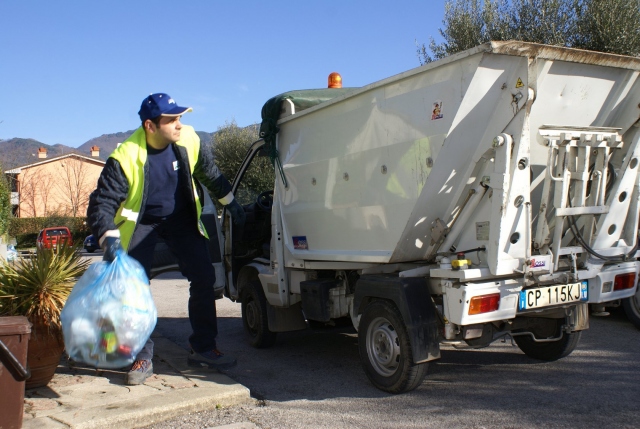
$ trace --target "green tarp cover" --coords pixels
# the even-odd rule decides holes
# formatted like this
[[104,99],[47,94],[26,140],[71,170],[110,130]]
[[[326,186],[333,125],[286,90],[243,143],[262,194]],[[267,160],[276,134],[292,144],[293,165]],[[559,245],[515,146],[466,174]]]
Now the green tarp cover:
[[300,90],[287,92],[271,98],[264,105],[261,112],[262,118],[262,122],[260,128],[260,137],[264,138],[267,145],[272,147],[275,143],[275,136],[279,130],[277,123],[281,113],[281,105],[284,100],[288,99],[292,101],[295,107],[296,112],[312,107],[355,90],[356,88],[326,88],[324,89]]
[[279,130],[277,123],[281,113],[281,106],[283,101],[287,99],[291,100],[295,107],[295,113],[317,105],[353,91],[358,88],[326,88],[324,89],[300,90],[287,92],[271,98],[264,105],[261,112],[262,120],[260,128],[260,137],[264,139],[266,148],[272,161],[279,169],[284,184],[287,184],[280,163],[275,143],[275,137]]

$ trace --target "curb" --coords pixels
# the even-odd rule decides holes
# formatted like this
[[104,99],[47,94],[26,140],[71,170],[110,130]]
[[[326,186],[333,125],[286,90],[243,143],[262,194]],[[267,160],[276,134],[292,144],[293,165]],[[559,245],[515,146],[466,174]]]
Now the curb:
[[[186,414],[245,403],[251,400],[249,389],[237,383],[229,377],[214,370],[206,369],[194,369],[187,366],[187,351],[163,337],[154,337],[156,359],[164,362],[180,373],[188,388],[158,390],[148,385],[132,386],[115,386],[107,379],[98,377],[93,382],[62,387],[56,391],[60,410],[51,410],[44,415],[38,415],[23,422],[23,429],[92,428],[132,428],[146,426]],[[87,399],[100,397],[99,405]],[[117,389],[119,394],[109,394]]]

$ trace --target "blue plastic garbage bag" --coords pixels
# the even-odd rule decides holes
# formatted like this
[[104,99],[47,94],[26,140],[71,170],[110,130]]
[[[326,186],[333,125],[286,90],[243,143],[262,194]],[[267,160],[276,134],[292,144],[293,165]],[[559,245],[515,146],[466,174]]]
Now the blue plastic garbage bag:
[[141,264],[121,250],[111,263],[104,261],[92,264],[75,285],[61,313],[61,320],[66,352],[71,359],[101,368],[122,368],[132,363],[152,333],[157,320],[157,311],[150,291],[148,279]]

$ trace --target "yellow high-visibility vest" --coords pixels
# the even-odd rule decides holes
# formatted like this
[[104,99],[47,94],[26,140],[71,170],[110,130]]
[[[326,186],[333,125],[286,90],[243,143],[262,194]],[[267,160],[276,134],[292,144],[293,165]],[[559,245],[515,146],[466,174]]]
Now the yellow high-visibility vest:
[[[118,146],[110,156],[118,161],[129,183],[129,190],[126,200],[122,203],[115,216],[114,220],[120,232],[120,238],[122,247],[127,250],[138,221],[143,198],[144,186],[144,166],[147,160],[147,144],[144,130],[141,126],[124,142]],[[176,144],[185,148],[188,155],[188,160],[191,177],[193,194],[196,207],[197,219],[197,226],[200,233],[208,239],[207,233],[201,220],[202,206],[193,177],[194,168],[198,159],[200,148],[200,140],[192,126],[182,126],[181,133],[181,139]]]

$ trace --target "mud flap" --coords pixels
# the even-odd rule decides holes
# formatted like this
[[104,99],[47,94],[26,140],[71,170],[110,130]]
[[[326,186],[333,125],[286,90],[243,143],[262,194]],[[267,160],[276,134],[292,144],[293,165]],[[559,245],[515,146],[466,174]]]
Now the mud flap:
[[588,303],[580,303],[575,307],[567,317],[567,322],[570,327],[572,332],[574,332],[589,329],[589,316]]
[[273,306],[268,303],[266,304],[267,308],[268,327],[271,332],[283,332],[306,329],[307,328],[307,324],[303,316],[302,307],[301,303],[299,302],[287,308],[278,308]]
[[380,275],[361,276],[355,286],[354,309],[356,314],[361,314],[368,303],[376,299],[385,299],[393,302],[399,310],[401,314],[409,335],[414,363],[421,363],[440,358],[438,327],[436,311],[425,279],[416,277],[408,278]]

